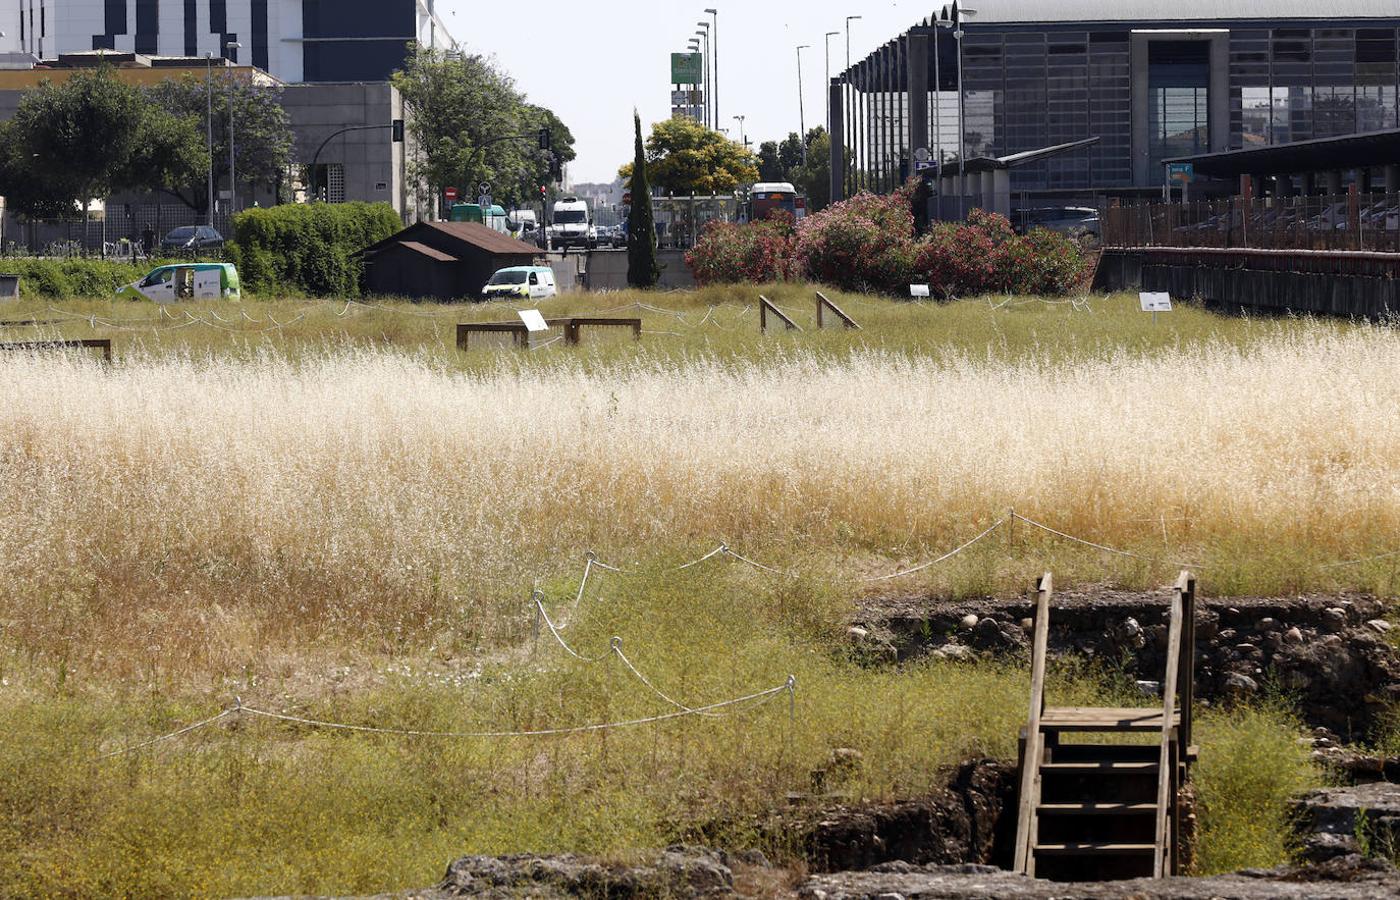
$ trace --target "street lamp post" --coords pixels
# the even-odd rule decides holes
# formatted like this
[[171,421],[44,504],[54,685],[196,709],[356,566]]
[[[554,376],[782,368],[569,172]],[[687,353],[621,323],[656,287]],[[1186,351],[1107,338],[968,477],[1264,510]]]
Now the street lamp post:
[[747,148],[749,144],[746,134],[745,125],[746,115],[736,115],[731,118],[738,121],[742,145]]
[[830,37],[839,36],[840,32],[833,31],[825,33],[825,80],[823,84],[823,89],[826,100],[826,128],[829,135],[833,128],[830,100]]
[[719,73],[718,50],[718,8],[705,8],[705,12],[711,15],[713,20],[712,69],[713,68],[711,89],[712,105],[716,122],[720,120],[720,115],[718,103],[718,87]]
[[706,123],[708,127],[713,128],[718,124],[713,118],[711,105],[713,84],[710,69],[711,56],[710,51],[710,22],[697,22],[701,29],[695,33],[703,38],[704,50],[703,62],[706,82],[703,93],[706,116]]
[[855,15],[846,17],[846,68],[848,72],[851,66],[851,51],[850,30],[851,22],[864,18],[859,15]]
[[[690,40],[688,47],[693,53],[698,54],[702,53],[700,39],[696,37]],[[694,90],[686,97],[686,103],[687,109],[693,110]],[[704,122],[705,115],[702,106],[702,113],[701,118],[696,121]],[[702,97],[704,96],[702,91]]]
[[801,52],[805,49],[809,49],[811,45],[799,45],[797,49],[797,70],[798,78],[800,129],[799,136],[802,148],[803,166],[807,166],[807,148],[805,124],[805,100],[803,95],[802,72],[802,61]]
[[207,210],[208,224],[212,229],[214,225],[215,203],[215,183],[212,114],[212,66],[213,52],[209,50],[206,54],[207,134],[207,144],[209,159],[207,178],[208,200],[208,206]]
[[[230,71],[228,102],[229,124],[230,185],[229,194],[230,199],[229,208],[230,217],[236,210],[236,175],[234,101],[234,74]],[[230,41],[225,44],[225,51],[235,51],[241,48],[241,43],[234,41]]]
[[953,15],[952,20],[940,19],[938,26],[951,29],[956,42],[957,56],[958,127],[959,212],[962,218],[966,218],[966,206],[967,184],[966,160],[965,96],[963,76],[962,40],[965,34],[962,23],[963,17],[970,18],[977,14],[977,10],[960,6],[955,2],[952,7]]

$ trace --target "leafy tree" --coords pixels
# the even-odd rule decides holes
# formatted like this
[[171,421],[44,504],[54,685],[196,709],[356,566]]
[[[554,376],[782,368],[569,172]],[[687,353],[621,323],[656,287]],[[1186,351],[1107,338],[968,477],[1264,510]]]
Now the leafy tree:
[[779,158],[779,144],[775,141],[766,141],[761,143],[758,155],[759,180],[765,182],[780,182],[785,180],[785,172]]
[[531,201],[549,166],[548,157],[540,151],[534,139],[539,127],[550,127],[555,151],[564,162],[573,158],[573,136],[549,110],[527,104],[511,78],[484,56],[420,48],[392,78],[409,110],[412,136],[419,151],[410,163],[410,176],[428,185],[436,197],[448,186],[459,186],[470,192],[481,182],[491,183],[496,200],[511,206]]
[[831,203],[830,163],[831,139],[825,128],[818,127],[809,132],[808,140],[808,163],[804,166],[799,166],[791,172],[789,179],[808,199],[809,209],[814,212],[826,208]]
[[209,164],[197,121],[149,104],[139,89],[118,80],[110,67],[80,72],[62,85],[47,81],[23,96],[13,118],[0,130],[0,192],[19,213],[36,219],[69,213],[81,206],[85,212],[90,200],[125,191],[152,191],[187,182]]
[[779,180],[790,181],[792,173],[803,165],[804,157],[804,139],[796,132],[791,132],[778,147],[778,159],[785,177]]
[[648,160],[643,141],[639,114],[634,111],[635,146],[634,159],[629,172],[632,201],[628,223],[628,281],[631,286],[645,289],[654,287],[658,280],[660,271],[656,259],[657,236],[655,229],[651,192],[648,176]]
[[[281,103],[282,90],[216,72],[213,81],[213,160],[217,186],[227,187],[229,148],[229,93],[232,88],[237,176],[242,185],[270,186],[277,183],[291,158],[294,141],[289,118]],[[155,106],[172,114],[198,121],[202,144],[207,142],[206,131],[210,85],[205,79],[187,75],[177,80],[172,78],[146,90],[146,96]],[[176,184],[168,192],[193,209],[203,212],[207,209],[207,169],[190,181]]]
[[[731,194],[738,186],[755,182],[760,177],[754,155],[743,146],[691,119],[675,118],[655,124],[646,143],[646,158],[650,180],[658,187],[673,194]],[[623,178],[630,178],[635,164],[630,162],[619,170]]]

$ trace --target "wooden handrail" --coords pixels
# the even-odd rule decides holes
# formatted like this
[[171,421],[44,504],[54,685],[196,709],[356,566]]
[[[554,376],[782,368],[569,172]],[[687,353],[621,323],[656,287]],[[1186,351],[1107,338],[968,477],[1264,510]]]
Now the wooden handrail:
[[1163,716],[1160,742],[1154,860],[1154,877],[1163,878],[1171,874],[1169,861],[1171,809],[1177,799],[1172,795],[1171,786],[1175,780],[1173,744],[1176,734],[1173,729],[1181,659],[1181,644],[1183,625],[1183,597],[1189,576],[1183,572],[1172,592],[1166,659],[1167,669],[1163,684]]
[[1183,570],[1176,585],[1182,596],[1182,635],[1178,676],[1178,704],[1180,711],[1180,726],[1178,732],[1178,764],[1187,760],[1187,752],[1192,743],[1193,727],[1195,653],[1195,602],[1196,580],[1191,573]]
[[1043,740],[1040,727],[1041,717],[1045,707],[1044,684],[1048,639],[1050,598],[1053,592],[1053,580],[1051,572],[1045,572],[1037,586],[1037,602],[1033,643],[1031,690],[1029,714],[1022,767],[1019,801],[1015,871],[1033,876],[1034,860],[1036,788],[1043,751]]
[[818,328],[825,328],[825,313],[829,311],[834,314],[846,329],[853,330],[861,330],[861,326],[830,299],[821,291],[816,291],[816,307]]
[[760,304],[760,317],[761,333],[767,334],[768,324],[768,318],[770,314],[775,316],[786,326],[786,330],[792,330],[803,331],[800,327],[765,296],[759,294]]

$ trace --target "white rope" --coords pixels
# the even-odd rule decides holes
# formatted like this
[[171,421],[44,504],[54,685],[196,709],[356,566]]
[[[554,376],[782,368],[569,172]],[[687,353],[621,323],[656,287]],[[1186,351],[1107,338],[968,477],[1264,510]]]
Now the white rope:
[[517,731],[477,732],[453,732],[395,729],[356,725],[319,720],[270,712],[247,706],[241,707],[241,711],[248,714],[315,727],[358,732],[400,736],[463,739],[483,739],[529,737],[560,736],[611,730],[664,722],[693,716],[697,716],[759,700],[766,701],[785,692],[795,693],[795,676],[790,676],[784,684],[759,692],[693,709],[634,719],[574,727]]
[[777,569],[752,560],[738,553],[727,547],[723,547],[723,552],[727,555],[758,570],[785,577],[792,577],[793,573]]
[[570,646],[563,638],[558,628],[549,616],[542,602],[543,592],[536,590],[532,596],[532,600],[546,625],[555,639],[566,652],[583,662],[594,663],[602,661],[612,653],[611,649],[599,657],[589,657],[581,655]]
[[[626,577],[639,577],[648,573],[637,570],[629,570],[603,562],[593,551],[588,551],[588,557],[595,566],[604,570]],[[699,558],[668,570],[669,571],[683,571],[699,565],[715,557],[728,552],[728,547],[721,543],[718,547]]]
[[213,716],[156,738],[102,755],[98,760],[103,760],[138,750],[199,730],[223,719],[237,712],[242,708],[240,702],[238,706],[224,710]]
[[[1147,562],[1157,562],[1158,560],[1136,553],[1107,546],[1073,536],[1013,512],[1009,517],[1023,522],[1029,525],[1064,539],[1106,552]],[[1191,569],[1204,569],[1208,567],[1186,562],[1163,560],[1168,563]]]
[[1320,566],[1319,568],[1328,569],[1358,565],[1369,562],[1379,561],[1396,557],[1400,557],[1400,551],[1393,551],[1374,556],[1328,564]]
[[958,555],[989,536],[1005,524],[1009,517],[1003,517],[978,535],[955,549],[933,560],[915,567],[888,575],[870,577],[859,579],[863,582],[880,582],[895,579],[922,571],[946,561]]
[[635,667],[622,650],[622,642],[620,637],[614,637],[611,644],[612,650],[631,673],[657,696],[664,701],[680,710],[709,717],[718,717],[720,714],[709,712],[701,712],[678,701],[668,695],[655,686],[648,678]]

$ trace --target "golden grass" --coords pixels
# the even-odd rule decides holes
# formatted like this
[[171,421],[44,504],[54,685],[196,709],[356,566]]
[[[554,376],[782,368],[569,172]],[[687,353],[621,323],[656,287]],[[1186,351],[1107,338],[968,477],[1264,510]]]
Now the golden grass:
[[[1395,592],[1390,561],[1334,569],[1325,563],[1388,551],[1400,521],[1400,421],[1391,411],[1400,381],[1400,338],[1384,327],[1218,318],[1191,307],[1153,327],[1127,297],[1091,299],[1086,306],[971,302],[931,308],[841,296],[866,330],[760,338],[746,288],[685,295],[563,298],[549,312],[595,312],[642,299],[670,310],[645,314],[648,337],[563,351],[458,354],[447,322],[507,315],[506,309],[244,303],[251,318],[304,319],[271,332],[196,324],[155,334],[120,331],[114,368],[78,357],[4,355],[0,368],[0,894],[239,894],[373,891],[430,883],[455,853],[574,850],[616,853],[694,835],[784,852],[781,840],[754,834],[753,816],[782,805],[836,746],[862,749],[866,766],[843,787],[853,796],[888,797],[928,789],[946,765],[973,753],[1009,757],[1025,705],[1026,673],[996,665],[869,671],[848,660],[841,636],[859,580],[943,553],[1010,510],[1147,557],[1119,558],[1015,526],[946,564],[875,589],[947,595],[1019,590],[1048,567],[1059,583],[1164,584],[1182,559],[1199,563],[1204,595],[1355,586]],[[344,721],[444,730],[555,727],[652,715],[669,709],[614,666],[584,666],[545,644],[531,653],[529,593],[538,583],[581,647],[600,653],[614,634],[657,685],[690,703],[724,699],[799,677],[798,717],[789,727],[782,702],[749,716],[539,742],[441,741],[324,734],[258,720],[220,726],[152,751],[98,763],[95,752],[163,733],[244,697],[247,702]],[[680,576],[663,571],[721,542],[799,576],[778,579],[721,558]],[[593,578],[577,618],[566,614],[588,548],[646,574]],[[1112,690],[1087,677],[1061,676],[1055,696],[1089,701]],[[104,318],[149,309],[93,300],[63,309]],[[796,309],[811,289],[785,285],[773,298]],[[1250,746],[1221,738],[1221,759],[1236,760]],[[90,336],[90,324],[67,324],[63,336]],[[1273,792],[1236,802],[1276,805]]]

